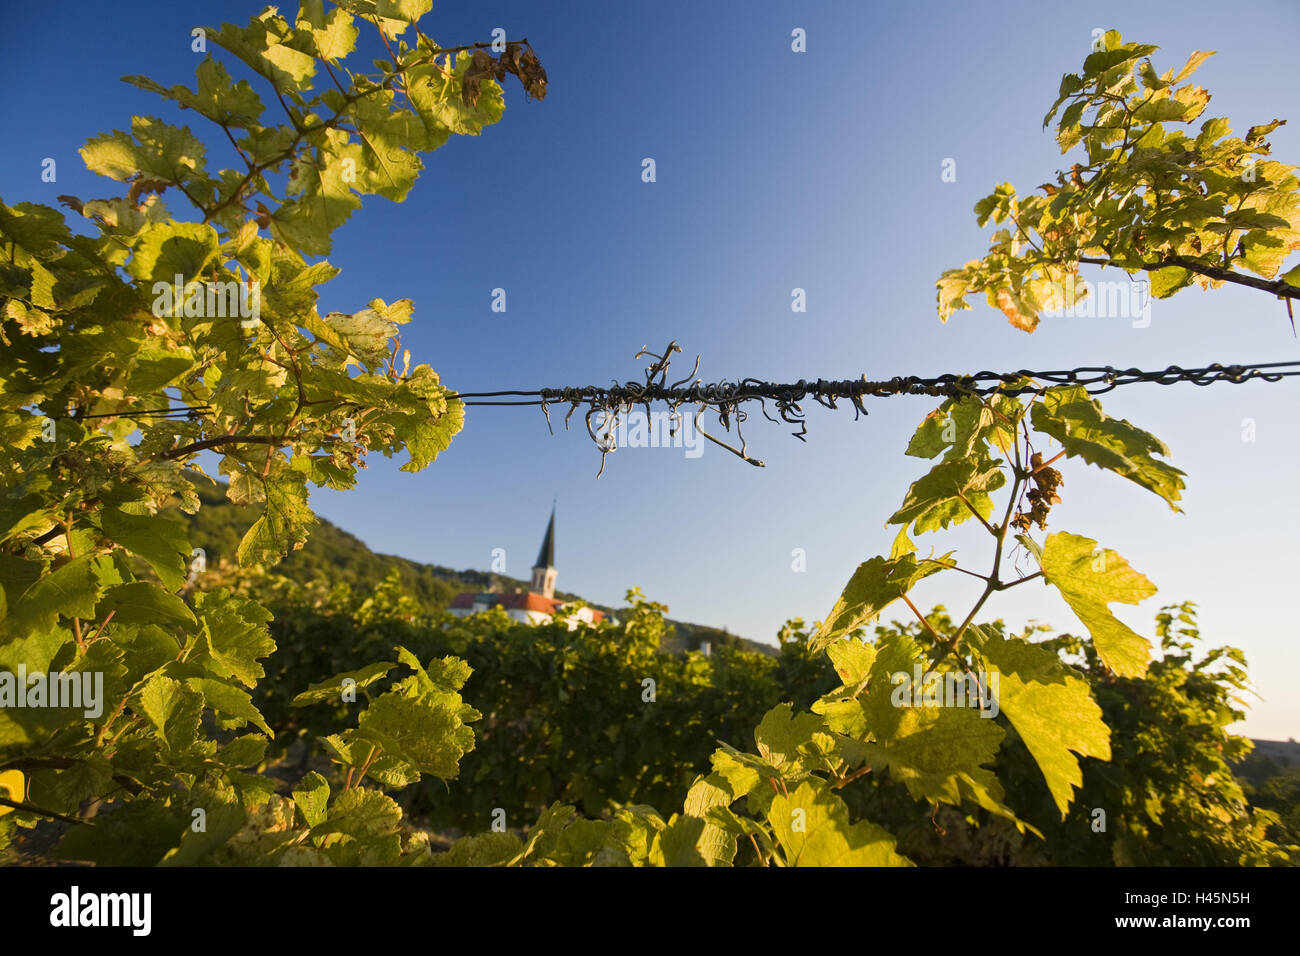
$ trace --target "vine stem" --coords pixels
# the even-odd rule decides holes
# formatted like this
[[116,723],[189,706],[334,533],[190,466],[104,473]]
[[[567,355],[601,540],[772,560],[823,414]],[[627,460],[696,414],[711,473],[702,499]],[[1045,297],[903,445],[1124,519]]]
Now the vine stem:
[[116,612],[116,609],[112,609],[108,614],[97,630],[94,635],[86,644],[93,643],[98,640],[103,631]]
[[203,440],[168,451],[156,457],[163,460],[179,458],[191,453],[230,444],[269,444],[282,446],[288,443],[285,439],[275,436],[241,435],[229,435]]
[[[360,768],[353,768],[349,771],[348,778],[348,783],[345,789],[350,789],[360,785],[373,761],[380,753],[382,748],[375,744],[363,764]],[[353,770],[359,770],[359,773],[353,779]]]
[[[992,594],[1034,577],[1041,575],[1041,571],[1013,582],[1002,582],[999,576],[1005,540],[1020,491],[1028,476],[1023,467],[1018,440],[1015,445],[1016,464],[1014,470],[1014,478],[1001,523],[996,529],[990,528],[997,540],[991,570],[982,593],[950,640],[941,642],[939,653],[930,666],[936,665],[949,653],[956,654],[960,641],[978,613]],[[1023,424],[1024,411],[1019,422]]]
[[1064,449],[1050,459],[1044,462],[1030,472],[1032,474],[1044,469],[1048,467],[1062,457],[1067,453]]
[[920,561],[938,564],[945,568],[957,571],[987,582],[990,579],[986,576],[954,564],[950,564],[933,558],[921,558]]
[[979,512],[975,507],[959,489],[955,489],[956,494],[965,505],[974,517],[976,517],[979,521],[989,533],[997,536],[998,532]]
[[1000,582],[995,589],[999,591],[1007,589],[1037,578],[1044,576],[1044,572],[1040,570],[1010,582]]
[[[1175,255],[1159,261],[1140,263],[1141,269],[1147,272],[1157,271],[1164,268],[1179,267],[1205,277],[1273,293],[1280,299],[1300,299],[1300,287],[1293,286],[1281,279],[1269,280],[1239,273],[1229,269],[1204,264],[1182,256]],[[1077,263],[1124,268],[1123,264],[1113,259],[1081,256],[1076,259]],[[1068,264],[1063,261],[1056,264]]]
[[89,826],[88,821],[82,820],[19,801],[13,801],[0,796],[0,806],[5,806],[13,809],[27,812],[73,824]]
[[872,771],[872,766],[865,766],[841,778],[831,785],[832,789],[839,789],[845,786],[849,783]]
[[102,725],[96,735],[96,748],[102,744],[104,735],[122,712],[125,707],[127,700],[125,696],[116,709],[106,722]]
[[938,643],[942,643],[942,639],[922,613],[916,607],[907,595],[903,594],[902,599],[925,628]]

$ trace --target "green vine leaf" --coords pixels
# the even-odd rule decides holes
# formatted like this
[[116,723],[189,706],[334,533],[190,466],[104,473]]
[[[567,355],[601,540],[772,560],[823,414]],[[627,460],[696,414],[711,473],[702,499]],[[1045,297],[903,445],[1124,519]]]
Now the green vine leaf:
[[181,588],[186,578],[186,563],[190,556],[191,549],[185,526],[178,522],[151,515],[131,514],[112,507],[105,509],[101,515],[101,523],[105,535],[146,561],[169,591],[175,592]]
[[811,649],[815,652],[822,650],[848,633],[874,620],[886,606],[902,597],[919,581],[945,568],[951,552],[938,560],[921,563],[910,553],[894,558],[875,557],[861,564],[850,579],[843,592],[819,629],[811,644]]
[[[234,82],[223,65],[209,56],[202,61],[196,70],[197,90],[193,91],[182,85],[175,85],[168,89],[145,76],[134,75],[123,77],[123,81],[175,101],[183,109],[192,109],[216,123],[233,128],[255,129],[265,107],[247,80]],[[320,0],[316,0],[316,6],[320,7]]]
[[97,567],[102,559],[94,555],[83,554],[36,581],[17,595],[10,594],[8,614],[0,624],[0,635],[15,637],[36,632],[46,632],[53,628],[60,617],[93,618],[97,598],[100,591],[100,580]]
[[479,719],[479,713],[461,702],[459,695],[436,693],[410,699],[390,692],[374,700],[359,718],[359,737],[381,745],[387,755],[407,761],[421,772],[447,780],[455,779],[459,773],[459,760],[474,747],[474,733],[466,722]]
[[307,826],[316,827],[327,819],[330,788],[325,778],[313,770],[304,776],[292,793],[295,805]]
[[1086,57],[1081,73],[1065,75],[1043,126],[1058,116],[1056,139],[1063,154],[1079,149],[1078,161],[1039,187],[1045,195],[1021,195],[1007,182],[975,204],[977,223],[1007,223],[993,234],[986,257],[943,272],[937,283],[938,312],[944,322],[956,310],[970,308],[964,296],[981,293],[1019,329],[1032,333],[1043,314],[1071,308],[1090,297],[1079,273],[1083,265],[1113,266],[1129,276],[1146,271],[1154,298],[1166,298],[1195,282],[1208,289],[1231,283],[1286,293],[1286,282],[1259,283],[1255,275],[1271,281],[1300,243],[1300,184],[1292,167],[1266,159],[1272,147],[1263,139],[1280,121],[1251,128],[1244,139],[1230,137],[1230,123],[1220,116],[1204,120],[1198,130],[1177,128],[1198,122],[1211,98],[1205,88],[1183,83],[1211,53],[1195,50],[1180,71],[1157,73],[1149,58],[1157,46],[1123,42],[1117,31],[1109,31],[1101,48]]
[[322,682],[312,684],[307,690],[300,693],[292,699],[292,706],[299,707],[327,701],[336,702],[343,700],[344,690],[348,688],[360,690],[372,685],[386,676],[397,664],[386,661],[377,661],[357,670],[336,675]]
[[273,616],[265,609],[251,600],[222,591],[198,592],[194,597],[194,608],[202,627],[200,650],[190,658],[219,677],[233,679],[252,689],[266,674],[258,660],[271,654],[276,649],[265,625]]
[[308,504],[309,495],[305,478],[300,471],[283,472],[263,482],[264,512],[246,532],[237,550],[237,558],[241,566],[276,563],[290,550],[299,548],[305,542],[309,528],[317,521]]
[[198,622],[193,612],[182,599],[149,582],[131,582],[109,588],[95,609],[94,617],[102,620],[107,619],[109,612],[114,615],[113,619],[118,625],[149,624],[177,626],[187,631],[193,630]]
[[1124,420],[1109,417],[1094,398],[1081,386],[1062,386],[1047,390],[1041,402],[1034,404],[1031,413],[1033,427],[1059,441],[1069,457],[1077,457],[1128,479],[1160,496],[1177,512],[1182,511],[1176,504],[1184,487],[1184,472],[1152,455],[1169,456],[1169,450],[1158,438]]
[[186,127],[172,126],[155,117],[139,116],[132,118],[132,134],[119,130],[93,138],[79,151],[90,171],[121,181],[126,181],[138,178],[170,185],[179,185],[204,175],[205,147]]
[[945,460],[911,485],[902,506],[888,520],[887,524],[899,524],[917,534],[941,529],[966,521],[975,513],[987,521],[993,510],[991,493],[1002,487],[1006,480],[1002,460],[993,458],[983,450],[972,456]]

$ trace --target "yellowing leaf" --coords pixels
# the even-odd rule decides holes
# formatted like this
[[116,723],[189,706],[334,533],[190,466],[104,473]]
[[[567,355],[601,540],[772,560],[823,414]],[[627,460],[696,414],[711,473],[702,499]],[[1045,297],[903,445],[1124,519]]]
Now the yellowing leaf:
[[1145,674],[1151,651],[1151,644],[1113,616],[1108,607],[1110,603],[1136,604],[1156,593],[1156,587],[1113,551],[1100,549],[1093,539],[1067,533],[1056,533],[1048,536],[1043,548],[1042,565],[1045,579],[1057,587],[1078,618],[1085,624],[1092,636],[1098,653],[1109,668],[1121,677],[1140,677]]
[[[0,771],[0,796],[15,802],[20,802],[24,800],[25,790],[25,779],[23,774],[17,770]],[[13,808],[0,805],[0,816],[13,812]]]
[[1198,51],[1193,52],[1184,66],[1172,79],[1172,83],[1178,83],[1195,71],[1209,57],[1215,54],[1216,51]]
[[1075,755],[1110,760],[1109,730],[1102,718],[1101,709],[1091,697],[1088,683],[1064,665],[1054,653],[1019,639],[1004,639],[997,633],[974,625],[971,629],[972,643],[980,644],[975,653],[989,673],[990,688],[996,674],[996,700],[1038,764],[1063,820],[1073,797],[1073,789],[1082,785],[1082,773]]
[[1033,332],[1039,321],[1037,313],[1024,300],[1006,287],[997,290],[995,295],[997,307],[1005,314],[1012,325],[1025,332]]
[[767,816],[768,822],[784,854],[788,866],[911,866],[911,862],[896,852],[896,840],[881,827],[867,822],[850,823],[848,809],[842,800],[822,784],[806,780],[788,795],[774,796]]

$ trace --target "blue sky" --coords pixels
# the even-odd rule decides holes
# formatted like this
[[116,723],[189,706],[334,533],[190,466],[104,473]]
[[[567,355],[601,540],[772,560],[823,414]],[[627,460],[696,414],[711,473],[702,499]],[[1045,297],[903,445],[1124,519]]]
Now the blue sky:
[[[355,311],[373,297],[414,299],[417,313],[402,342],[454,387],[470,390],[604,383],[641,377],[637,349],[677,340],[705,378],[809,379],[1104,364],[1150,368],[1300,357],[1281,304],[1251,290],[1188,291],[1154,305],[1147,329],[1123,319],[1049,319],[1027,336],[982,304],[942,326],[934,313],[936,276],[982,254],[988,244],[970,209],[1004,179],[1028,193],[1063,164],[1053,139],[1040,125],[1063,73],[1078,68],[1098,27],[1161,46],[1156,69],[1178,68],[1193,49],[1218,49],[1197,75],[1214,96],[1206,116],[1230,116],[1236,129],[1294,115],[1300,68],[1291,48],[1300,13],[1293,3],[1183,3],[787,4],[457,3],[438,2],[425,30],[446,46],[490,38],[493,27],[530,39],[551,77],[547,100],[528,103],[512,80],[504,119],[478,138],[458,137],[432,156],[407,203],[372,198],[337,235],[332,260],[343,274],[323,288],[323,310]],[[413,476],[375,458],[352,493],[315,492],[313,506],[377,550],[460,568],[488,568],[493,548],[505,548],[509,573],[526,577],[556,495],[559,586],[612,605],[634,584],[684,618],[770,642],[786,617],[822,618],[859,561],[888,550],[894,533],[883,525],[925,464],[901,453],[931,399],[875,400],[865,421],[812,406],[806,443],[754,413],[746,433],[759,470],[711,446],[693,460],[680,449],[624,449],[610,457],[603,476],[584,427],[549,434],[539,409],[469,408],[467,427],[433,468]],[[1102,399],[1107,410],[1159,434],[1189,478],[1182,516],[1124,480],[1071,461],[1049,529],[1088,535],[1121,553],[1161,589],[1152,600],[1116,613],[1146,636],[1162,603],[1197,600],[1206,642],[1243,647],[1260,694],[1242,730],[1270,739],[1300,736],[1300,696],[1294,695],[1297,508],[1295,418],[1300,381],[1277,384],[1133,386]],[[0,43],[0,105],[10,133],[0,159],[5,202],[111,195],[119,187],[86,173],[75,150],[93,133],[126,127],[133,113],[194,122],[117,77],[142,72],[167,85],[194,80],[189,28],[248,19],[255,2],[59,3],[55,30],[47,7],[9,9]],[[1035,618],[1075,632],[1082,628],[1056,593],[1031,583],[985,606],[1015,627]],[[976,595],[959,575],[923,583],[915,599],[963,612]],[[985,536],[962,530],[917,539],[985,565]],[[1300,160],[1300,123],[1271,134],[1276,159]],[[58,160],[58,183],[40,182],[43,158]],[[807,53],[790,51],[793,28],[807,31]],[[211,138],[210,168],[233,162]],[[657,182],[641,182],[643,158],[656,159]],[[507,312],[491,311],[492,289],[506,289]],[[806,290],[807,312],[791,312],[793,288]],[[956,182],[942,182],[941,163],[956,160]],[[792,571],[793,549],[805,550],[807,571]],[[1255,442],[1242,441],[1243,419],[1255,421]]]

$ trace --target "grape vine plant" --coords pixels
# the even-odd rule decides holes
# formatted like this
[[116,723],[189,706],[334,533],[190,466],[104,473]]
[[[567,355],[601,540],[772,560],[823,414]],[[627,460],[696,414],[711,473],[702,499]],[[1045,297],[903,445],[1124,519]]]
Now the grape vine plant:
[[[188,589],[193,548],[185,525],[162,513],[173,503],[196,512],[204,451],[215,454],[228,498],[259,509],[237,552],[241,566],[267,568],[304,542],[312,524],[308,486],[351,489],[368,453],[407,454],[406,471],[428,467],[464,425],[464,410],[428,365],[412,365],[397,336],[414,303],[374,299],[356,312],[319,314],[317,288],[339,271],[326,261],[333,234],[369,194],[402,201],[422,169],[421,155],[501,119],[508,74],[533,98],[545,97],[548,77],[527,41],[440,48],[419,28],[431,0],[309,0],[291,21],[269,7],[243,27],[226,24],[205,36],[250,71],[252,84],[209,55],[199,64],[194,88],[126,78],[212,124],[237,165],[210,172],[205,144],[187,128],[144,115],[81,150],[88,168],[125,185],[125,195],[102,199],[60,198],[92,231],[74,234],[57,208],[0,204],[0,672],[0,824],[0,849],[21,829],[60,823],[59,858],[104,864],[909,865],[885,827],[853,816],[840,793],[870,772],[903,783],[923,814],[940,805],[980,808],[1035,836],[989,767],[1012,732],[1030,752],[1063,818],[1081,782],[1079,758],[1109,759],[1111,735],[1087,681],[1052,649],[975,621],[989,599],[1015,586],[1053,586],[1086,627],[1097,668],[1126,679],[1146,673],[1152,645],[1113,616],[1108,605],[1144,600],[1155,588],[1117,554],[1082,534],[1043,531],[1061,497],[1060,457],[1081,460],[1142,486],[1176,510],[1184,479],[1158,438],[1107,413],[1085,389],[1022,383],[1023,393],[951,398],[923,421],[905,452],[936,463],[912,485],[890,522],[900,527],[892,552],[861,564],[811,641],[842,682],[805,709],[779,703],[755,727],[752,748],[721,744],[671,816],[634,803],[589,820],[557,800],[522,834],[488,825],[436,854],[391,795],[428,777],[454,782],[489,701],[463,699],[470,668],[453,654],[422,660],[406,648],[300,689],[293,704],[350,703],[351,725],[320,737],[335,773],[307,772],[284,788],[259,771],[274,732],[252,700],[274,648],[265,607],[232,589]],[[1300,238],[1293,169],[1266,159],[1268,123],[1235,140],[1224,119],[1205,120],[1194,139],[1166,128],[1195,121],[1209,97],[1181,81],[1205,58],[1198,52],[1179,73],[1155,74],[1147,47],[1111,35],[1061,87],[1060,145],[1088,155],[1042,197],[1021,198],[1006,185],[976,206],[981,221],[1005,222],[987,256],[939,280],[939,310],[945,317],[977,291],[1028,331],[1083,262],[1151,272],[1155,296],[1170,296],[1191,282],[1238,282],[1294,299],[1300,270],[1274,278]],[[907,597],[915,583],[937,574],[970,574],[985,582],[980,598],[951,632],[938,634]],[[973,520],[990,534],[991,562],[977,569],[948,554],[923,558],[911,538]],[[972,690],[967,706],[897,706],[898,674]],[[915,611],[928,639],[901,628],[867,642],[864,629],[896,600]],[[50,675],[49,687],[88,689],[83,698],[16,702],[16,675]],[[361,30],[376,30],[388,55],[369,73],[351,62]],[[1033,555],[1038,571],[1008,575],[1008,542]],[[163,197],[188,206],[186,219],[169,211]]]

